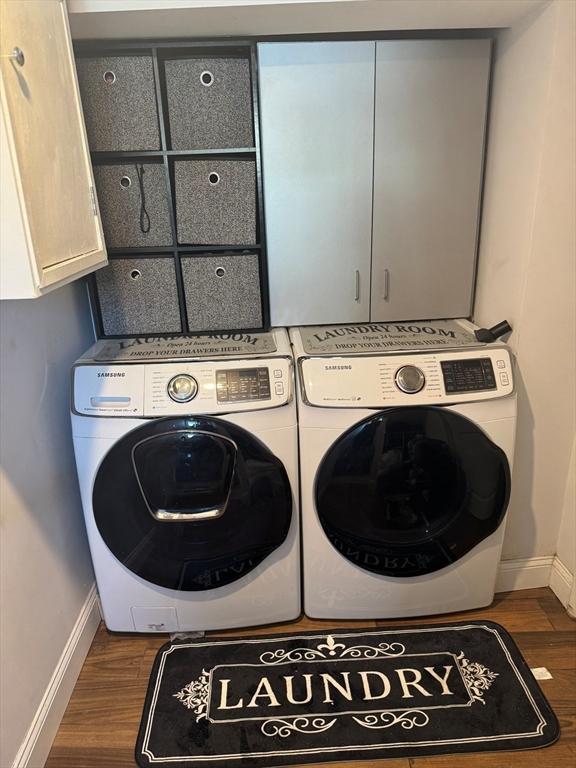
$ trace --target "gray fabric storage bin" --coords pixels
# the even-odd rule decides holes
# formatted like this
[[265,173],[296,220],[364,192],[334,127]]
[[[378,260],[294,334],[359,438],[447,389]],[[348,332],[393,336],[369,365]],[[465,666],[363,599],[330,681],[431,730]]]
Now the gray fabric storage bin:
[[252,245],[256,243],[256,166],[254,160],[215,160],[175,161],[174,169],[178,243],[205,245]]
[[[94,166],[94,176],[106,242],[109,248],[159,247],[172,245],[172,229],[170,223],[170,211],[164,166],[159,163],[139,163]],[[138,174],[141,173],[145,207],[142,208],[142,194]],[[141,222],[145,229],[149,226],[149,232],[142,232]]]
[[181,262],[189,331],[214,330],[227,330],[257,328],[262,327],[262,311],[260,289],[259,259],[255,253],[220,256],[181,257]]
[[131,335],[181,332],[181,327],[174,258],[148,257],[150,258],[118,259],[111,260],[108,266],[95,272],[104,335]]
[[251,84],[249,60],[242,58],[226,58],[210,57],[169,60],[165,62],[165,72],[171,147],[176,150],[222,148],[239,148],[252,147],[254,143]]
[[[173,244],[165,170],[161,163],[139,163],[133,164],[97,165],[93,168],[106,243],[109,248],[149,247],[171,246]],[[143,199],[139,176],[141,176],[144,197]]]
[[80,90],[90,149],[96,151],[160,150],[160,139],[152,58],[146,55],[129,56],[79,57],[76,62]]

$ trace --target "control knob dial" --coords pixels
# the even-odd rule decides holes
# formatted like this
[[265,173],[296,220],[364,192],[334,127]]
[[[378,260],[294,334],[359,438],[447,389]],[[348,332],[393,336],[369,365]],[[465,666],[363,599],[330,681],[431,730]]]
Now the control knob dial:
[[415,394],[423,389],[425,382],[425,377],[423,373],[418,367],[411,365],[405,365],[398,369],[395,376],[395,384],[401,391],[407,394]]
[[195,378],[188,374],[178,374],[171,379],[167,386],[167,391],[170,398],[177,403],[184,403],[193,400],[198,391],[198,384]]

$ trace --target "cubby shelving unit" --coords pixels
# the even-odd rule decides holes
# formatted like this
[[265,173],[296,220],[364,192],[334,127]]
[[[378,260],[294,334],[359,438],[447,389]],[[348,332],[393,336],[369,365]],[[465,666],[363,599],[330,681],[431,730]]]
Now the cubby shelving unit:
[[[263,202],[256,50],[254,42],[238,40],[207,41],[182,40],[176,41],[93,41],[78,43],[75,52],[97,190],[107,241],[110,264],[90,279],[90,294],[98,337],[116,338],[255,331],[269,328],[269,307]],[[143,193],[147,170],[160,168],[165,190],[154,188],[156,227],[163,232],[162,243],[145,244],[146,237],[136,231],[131,235],[123,214],[122,186],[133,187],[134,200],[140,192],[140,229],[144,232],[141,216],[150,216]],[[153,92],[158,131],[156,140],[150,116],[152,105],[146,94],[137,99],[147,73],[135,71],[136,87],[132,90],[121,81],[117,93],[126,100],[118,108],[149,110],[139,128],[134,113],[118,116],[119,126],[116,132],[109,96],[116,84],[116,74],[107,61],[121,65],[124,57],[128,69],[144,61],[151,69],[150,88]],[[219,84],[219,64],[230,81],[215,95],[216,113],[191,112],[195,89],[200,102],[214,83]],[[106,141],[121,145],[135,124],[147,147],[103,147]],[[210,146],[236,131],[252,138],[248,146]],[[233,88],[236,84],[249,100],[249,117]],[[208,60],[215,61],[215,75],[207,67],[200,74],[200,88],[197,69]],[[209,182],[209,193],[204,195],[197,184],[199,174]],[[197,119],[197,131],[188,142],[186,134],[192,129],[183,123]],[[253,233],[253,237],[230,237],[228,242],[221,232]],[[217,139],[197,145],[196,135],[208,137],[213,129]],[[105,178],[113,168],[121,174],[120,184]],[[222,202],[215,204],[212,217],[211,201],[219,194]],[[167,203],[166,219],[162,223],[163,200]],[[224,183],[215,194],[214,190],[224,176]],[[135,174],[120,169],[130,165]],[[131,217],[138,219],[138,211],[131,210]]]

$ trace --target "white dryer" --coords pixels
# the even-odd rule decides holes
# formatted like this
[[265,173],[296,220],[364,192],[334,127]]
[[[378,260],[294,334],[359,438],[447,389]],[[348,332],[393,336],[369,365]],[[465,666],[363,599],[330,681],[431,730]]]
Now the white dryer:
[[424,323],[295,328],[290,331],[297,362],[305,614],[318,618],[379,618],[421,616],[468,609],[488,605],[493,598],[509,496],[516,424],[516,402],[511,354],[504,344],[481,345],[473,335],[474,326],[465,321],[436,321]]
[[77,467],[89,541],[105,622],[110,630],[146,632],[219,629],[292,620],[300,614],[300,578],[296,408],[293,393],[293,364],[287,332],[280,329],[270,333],[157,340],[98,341],[73,368],[72,423]]

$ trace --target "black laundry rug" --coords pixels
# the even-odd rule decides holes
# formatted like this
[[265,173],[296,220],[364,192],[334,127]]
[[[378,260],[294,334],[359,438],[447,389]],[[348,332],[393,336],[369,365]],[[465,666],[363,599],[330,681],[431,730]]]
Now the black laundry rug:
[[559,723],[510,635],[499,624],[481,621],[432,626],[285,634],[268,637],[206,639],[165,644],[157,654],[150,680],[136,748],[136,758],[139,766],[168,765],[173,768],[258,767],[267,768],[323,762],[501,750],[520,750],[547,746],[559,738]]

